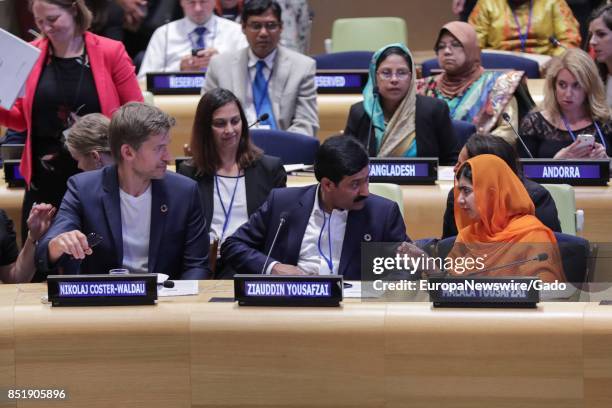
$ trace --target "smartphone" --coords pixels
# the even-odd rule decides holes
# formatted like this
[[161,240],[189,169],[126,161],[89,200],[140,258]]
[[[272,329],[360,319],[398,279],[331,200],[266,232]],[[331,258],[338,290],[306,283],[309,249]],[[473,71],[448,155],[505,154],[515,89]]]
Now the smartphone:
[[584,145],[593,146],[595,141],[593,135],[589,134],[579,134],[576,140],[577,140],[579,144]]
[[200,51],[204,50],[204,48],[200,48],[196,49],[192,49],[191,52],[192,56],[196,57]]

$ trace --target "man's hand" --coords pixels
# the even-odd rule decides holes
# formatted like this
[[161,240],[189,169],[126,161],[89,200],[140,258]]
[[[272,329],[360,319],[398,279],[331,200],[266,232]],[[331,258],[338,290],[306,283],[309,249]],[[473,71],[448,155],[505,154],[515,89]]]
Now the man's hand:
[[137,31],[139,28],[146,14],[147,0],[115,0],[118,5],[123,9],[124,13],[124,27],[131,31]]
[[273,275],[310,275],[296,266],[287,264],[286,264],[277,263],[273,267],[271,273]]
[[91,255],[93,252],[88,243],[87,238],[83,233],[77,230],[72,230],[74,231],[65,232],[57,236],[50,241],[48,245],[48,255],[50,263],[56,263],[63,254],[68,254],[76,259],[84,259],[86,255]]
[[199,50],[196,56],[189,55],[181,58],[180,67],[180,71],[200,71],[208,67],[211,58],[219,52],[216,49],[210,48],[209,49]]
[[43,204],[36,204],[31,208],[27,222],[30,240],[38,241],[47,231],[56,212],[56,208],[49,204],[41,203]]

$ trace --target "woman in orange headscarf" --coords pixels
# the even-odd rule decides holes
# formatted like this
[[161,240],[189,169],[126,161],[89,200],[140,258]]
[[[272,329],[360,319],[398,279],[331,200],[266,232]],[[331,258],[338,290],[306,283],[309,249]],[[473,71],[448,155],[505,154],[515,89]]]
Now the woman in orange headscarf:
[[[534,205],[521,181],[503,160],[496,156],[486,154],[473,157],[466,161],[458,171],[455,186],[455,215],[459,233],[448,258],[456,259],[462,257],[480,258],[481,263],[476,262],[477,267],[470,270],[455,267],[450,273],[457,276],[536,276],[543,281],[550,282],[557,280],[565,281],[555,234],[535,217]],[[493,269],[497,267],[532,258],[541,258],[515,266]]]

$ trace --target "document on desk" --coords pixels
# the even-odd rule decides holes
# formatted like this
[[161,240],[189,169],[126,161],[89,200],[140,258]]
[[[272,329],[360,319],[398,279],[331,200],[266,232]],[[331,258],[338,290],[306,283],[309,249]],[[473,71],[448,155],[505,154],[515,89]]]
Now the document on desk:
[[199,280],[174,280],[174,288],[158,287],[158,297],[182,296],[197,295],[199,292]]
[[[361,298],[362,296],[362,291],[361,282],[359,281],[352,281],[350,282],[345,282],[345,286],[343,290],[343,297],[346,298]],[[347,285],[352,285],[348,288]]]
[[0,28],[0,106],[6,109],[11,109],[16,99],[20,96],[25,83],[30,73],[40,54],[40,50],[8,32]]

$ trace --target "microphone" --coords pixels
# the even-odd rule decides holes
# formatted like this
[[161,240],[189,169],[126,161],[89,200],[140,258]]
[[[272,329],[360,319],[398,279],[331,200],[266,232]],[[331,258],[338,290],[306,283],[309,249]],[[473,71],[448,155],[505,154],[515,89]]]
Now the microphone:
[[[368,132],[367,141],[365,148],[369,156],[370,146],[371,136],[373,125],[373,121],[371,117],[370,120],[370,124]],[[374,86],[372,92],[373,93],[373,97],[371,109],[373,115],[373,113],[376,100],[377,101],[379,94],[378,86]]]
[[281,229],[289,215],[289,212],[285,211],[280,214],[280,221],[271,245],[266,257],[264,264],[260,273],[261,275],[265,274],[265,273],[270,256],[272,251],[274,247],[279,233]]
[[523,147],[528,154],[530,158],[534,158],[524,141],[520,135],[512,124],[510,120],[510,116],[507,112],[503,112],[502,115],[503,120],[509,125],[513,132],[521,143]]
[[164,53],[163,68],[162,72],[166,72],[168,59],[168,41],[169,41],[168,37],[170,18],[168,15],[164,21],[165,30],[165,34]]
[[166,280],[166,281],[157,284],[158,287],[170,288],[174,288],[175,284],[174,281],[170,280]]
[[512,262],[507,264],[497,266],[479,271],[477,273],[489,272],[497,270],[515,266],[520,265],[534,261],[540,262],[544,261],[548,259],[548,253],[540,253],[535,256],[530,258]]
[[270,116],[268,113],[264,113],[258,117],[257,120],[248,126],[248,129],[253,128],[251,127],[255,126],[261,122],[266,121],[269,117]]
[[549,42],[555,47],[559,47],[565,49],[563,50],[567,50],[567,47],[562,44],[554,35],[552,35],[548,37]]

